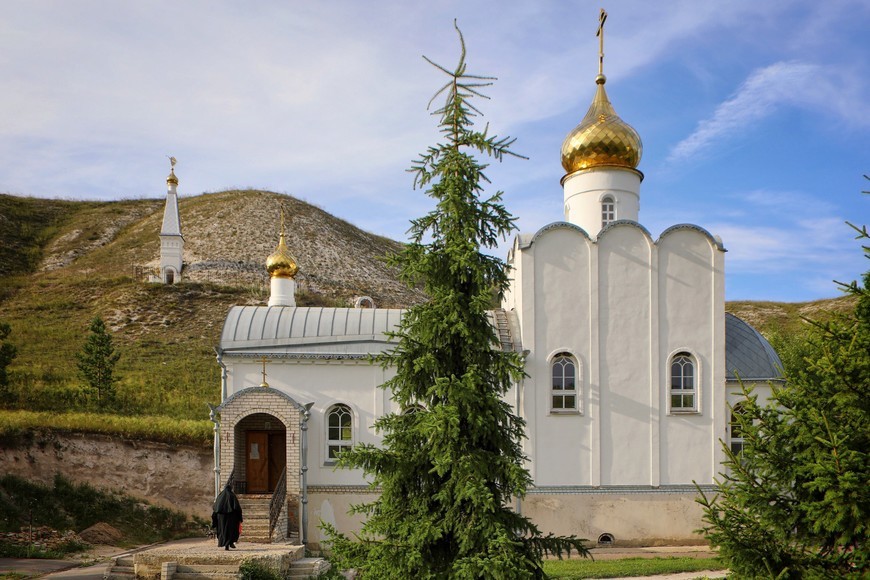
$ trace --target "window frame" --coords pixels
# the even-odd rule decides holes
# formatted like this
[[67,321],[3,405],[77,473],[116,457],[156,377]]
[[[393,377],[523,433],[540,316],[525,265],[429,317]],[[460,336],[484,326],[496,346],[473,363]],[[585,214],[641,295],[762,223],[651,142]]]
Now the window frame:
[[[337,457],[333,455],[333,451],[339,453],[344,450],[350,449],[355,444],[355,421],[354,412],[350,405],[343,403],[336,403],[329,406],[324,415],[324,424],[325,446],[324,464],[329,465],[334,465],[337,461]],[[338,415],[339,419],[338,425],[334,427],[331,423],[333,415],[342,413],[346,415],[348,425],[342,425],[342,416]],[[335,439],[331,438],[333,428],[338,429],[339,438]],[[346,429],[349,437],[345,439],[343,431]]]
[[[548,392],[550,413],[555,415],[576,414],[582,414],[581,396],[582,392],[582,386],[579,359],[567,350],[560,350],[550,357],[548,365],[549,388]],[[564,388],[568,377],[564,370],[571,367],[573,375],[573,388],[569,389]],[[556,372],[557,366],[561,366],[562,370],[560,378],[561,386],[557,388],[557,377]],[[568,399],[573,397],[573,406],[565,406]],[[557,397],[561,402],[561,406],[556,406]]]
[[617,221],[616,202],[614,195],[607,194],[601,198],[600,206],[601,212],[601,227],[603,228],[616,221]]
[[739,422],[736,420],[738,415],[745,413],[742,403],[739,402],[729,409],[728,440],[729,448],[734,455],[738,456],[742,454],[745,447],[745,439],[740,431],[735,437],[735,428],[739,429]]
[[[667,398],[669,414],[700,414],[700,370],[697,357],[687,349],[677,351],[669,357],[667,368]],[[675,374],[674,368],[676,364],[681,364],[679,376]],[[691,385],[688,389],[685,385],[687,378],[691,380]],[[685,372],[687,365],[691,370],[690,376]],[[680,387],[675,387],[675,378],[679,380]],[[685,404],[687,398],[692,402],[688,405]],[[680,405],[673,404],[679,399]]]

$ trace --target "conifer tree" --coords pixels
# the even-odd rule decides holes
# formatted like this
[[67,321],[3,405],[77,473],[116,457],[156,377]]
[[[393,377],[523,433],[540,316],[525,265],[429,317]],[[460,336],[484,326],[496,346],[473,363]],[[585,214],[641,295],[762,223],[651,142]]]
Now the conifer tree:
[[452,71],[425,59],[450,78],[432,99],[446,96],[444,106],[435,111],[443,141],[431,147],[413,163],[414,187],[425,187],[437,206],[428,214],[412,221],[411,242],[393,260],[407,284],[422,284],[431,300],[407,310],[393,338],[396,348],[377,357],[381,365],[397,373],[383,385],[404,412],[388,414],[376,420],[375,427],[383,436],[383,446],[359,445],[339,456],[340,466],[362,468],[382,493],[375,502],[353,508],[368,517],[355,542],[326,525],[337,566],[356,569],[366,578],[542,578],[541,558],[545,552],[562,554],[573,548],[586,555],[581,539],[543,536],[532,522],[512,509],[512,502],[523,495],[531,482],[521,445],[525,423],[502,398],[514,382],[523,377],[523,363],[519,353],[502,351],[488,316],[494,289],[500,299],[509,282],[504,262],[481,251],[493,247],[515,229],[514,219],[501,204],[501,192],[483,199],[484,165],[475,160],[475,152],[499,160],[516,154],[510,149],[514,139],[496,137],[472,127],[479,110],[469,102],[493,79],[467,74],[464,42],[457,26],[462,50],[458,65]]
[[120,353],[115,351],[111,335],[107,331],[103,320],[98,316],[93,319],[89,326],[89,335],[80,352],[76,354],[78,368],[92,393],[96,394],[96,401],[98,409],[108,409],[113,405],[115,398],[115,384],[118,380],[114,375],[114,368],[120,357]]
[[0,395],[7,395],[9,380],[7,368],[17,355],[17,349],[8,339],[11,332],[11,328],[9,324],[0,322]]
[[[774,390],[771,403],[762,406],[749,388],[744,388],[743,412],[736,417],[745,442],[742,454],[736,455],[725,445],[727,470],[712,497],[701,494],[699,501],[704,509],[705,535],[728,562],[731,572],[741,578],[795,578],[870,577],[870,270],[863,277],[863,285],[854,282],[842,287],[859,298],[854,312],[827,323],[812,323],[808,342],[803,348],[803,362],[795,369],[786,368],[786,386]],[[865,227],[852,226],[864,240],[870,238]],[[864,246],[865,255],[870,259],[870,248]]]

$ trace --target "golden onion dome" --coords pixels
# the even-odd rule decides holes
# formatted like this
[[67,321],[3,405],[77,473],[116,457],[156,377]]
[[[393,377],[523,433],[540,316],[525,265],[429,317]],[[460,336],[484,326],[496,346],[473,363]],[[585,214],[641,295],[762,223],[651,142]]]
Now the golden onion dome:
[[268,257],[266,263],[266,269],[271,278],[293,278],[298,271],[298,265],[286,246],[284,233],[282,231],[276,251]]
[[642,142],[637,132],[617,115],[605,92],[604,85],[607,77],[600,73],[596,78],[597,90],[591,106],[580,124],[570,132],[563,143],[561,151],[561,162],[567,174],[588,168],[604,166],[637,169],[642,155]]
[[175,185],[177,186],[179,182],[177,177],[174,173],[174,167],[172,167],[169,175],[166,180],[167,184],[171,185]]

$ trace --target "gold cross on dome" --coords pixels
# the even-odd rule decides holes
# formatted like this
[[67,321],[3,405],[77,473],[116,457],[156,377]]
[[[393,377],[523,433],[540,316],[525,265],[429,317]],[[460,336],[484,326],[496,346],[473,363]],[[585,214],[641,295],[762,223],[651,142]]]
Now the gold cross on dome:
[[603,75],[604,42],[604,24],[607,18],[607,12],[602,8],[600,9],[599,24],[596,35],[599,39],[599,75]]
[[263,388],[270,387],[266,380],[267,375],[266,370],[266,362],[270,362],[264,354],[258,361],[262,363],[262,382],[259,387],[265,387]]

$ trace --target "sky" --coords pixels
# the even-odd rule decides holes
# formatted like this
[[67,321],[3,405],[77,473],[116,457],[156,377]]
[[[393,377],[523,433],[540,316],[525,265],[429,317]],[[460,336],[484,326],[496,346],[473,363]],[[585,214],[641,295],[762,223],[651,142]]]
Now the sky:
[[[692,222],[723,238],[726,249],[726,300],[804,301],[841,295],[832,280],[853,281],[870,267],[846,222],[870,224],[870,180],[870,63],[870,4],[866,0],[716,1],[690,0],[649,1],[483,0],[377,1],[173,1],[3,0],[0,13],[0,192],[50,198],[103,200],[164,197],[169,155],[176,157],[180,197],[235,188],[259,188],[291,194],[371,232],[405,241],[409,221],[432,209],[431,199],[412,187],[411,162],[438,138],[436,120],[426,106],[445,78],[421,57],[452,67],[460,56],[454,17],[466,38],[469,73],[498,77],[478,105],[492,133],[516,138],[514,149],[529,159],[510,159],[489,166],[490,191],[504,190],[504,203],[525,234],[562,219],[560,146],[591,104],[597,71],[599,8],[607,10],[604,65],[608,94],[619,116],[637,130],[643,141],[640,221],[655,238],[670,225]],[[504,256],[509,241],[495,252]]]

